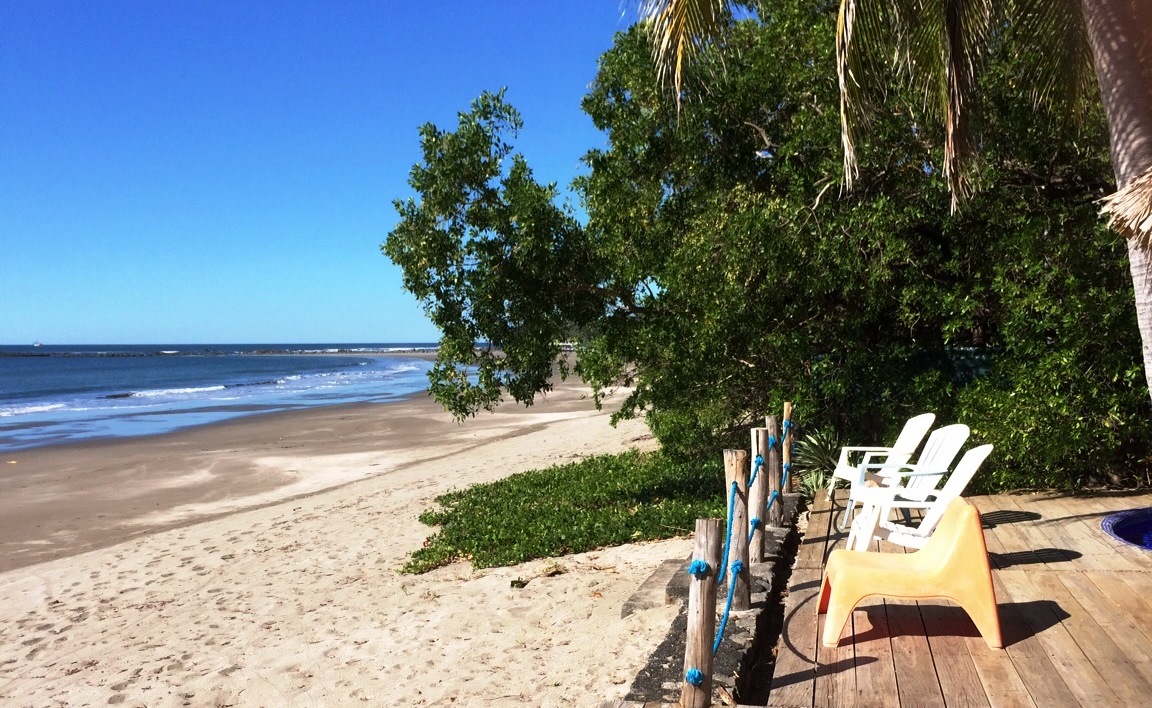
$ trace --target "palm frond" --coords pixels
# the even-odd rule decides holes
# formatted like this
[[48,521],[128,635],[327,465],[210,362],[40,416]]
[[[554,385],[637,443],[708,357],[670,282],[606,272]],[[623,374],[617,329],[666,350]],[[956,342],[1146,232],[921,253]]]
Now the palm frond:
[[1073,120],[1078,120],[1085,105],[1085,99],[1096,91],[1096,77],[1091,49],[1079,0],[1011,0],[1005,11],[1012,21],[1008,29],[1008,40],[1022,53],[1028,56],[1044,58],[1024,63],[1026,72],[1021,78],[1021,84],[1027,87],[1033,105],[1058,110]]
[[687,63],[692,60],[704,44],[719,37],[725,25],[725,19],[729,12],[729,0],[641,0],[640,16],[650,23],[653,46],[652,50],[658,78],[662,84],[672,83],[679,108],[684,73]]
[[971,192],[969,176],[976,152],[970,120],[975,93],[976,77],[981,56],[986,46],[992,11],[991,0],[950,0],[944,3],[944,58],[946,85],[944,172],[950,188],[952,212],[957,210],[960,199],[967,197]]
[[1109,226],[1126,238],[1131,239],[1141,248],[1147,251],[1152,251],[1152,167],[1115,193],[1100,200],[1103,205],[1102,213],[1109,218]]
[[975,98],[975,81],[991,24],[992,0],[946,0],[940,3],[917,0],[841,0],[837,29],[837,67],[840,80],[842,139],[844,150],[845,184],[850,187],[857,170],[853,134],[854,126],[862,120],[865,103],[863,87],[869,83],[883,84],[881,71],[888,67],[906,80],[915,95],[920,95],[929,118],[943,121],[945,131],[944,170],[952,195],[953,211],[970,191],[969,176],[976,152],[970,120]]

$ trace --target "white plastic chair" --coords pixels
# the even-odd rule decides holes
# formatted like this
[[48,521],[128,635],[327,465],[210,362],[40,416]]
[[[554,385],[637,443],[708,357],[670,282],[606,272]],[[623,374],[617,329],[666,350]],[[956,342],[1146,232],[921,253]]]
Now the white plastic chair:
[[[889,464],[902,464],[907,462],[927,433],[935,419],[935,413],[924,413],[908,420],[894,444],[890,447],[870,447],[858,446],[842,447],[838,461],[829,483],[828,492],[830,499],[838,479],[850,483],[856,479],[859,465],[883,462]],[[856,460],[851,459],[856,455],[862,455],[862,459]]]
[[[903,463],[863,463],[858,466],[850,490],[844,513],[838,525],[839,530],[847,530],[851,512],[862,497],[874,486],[891,486],[899,483],[902,478],[909,477],[903,485],[903,497],[915,501],[923,501],[938,486],[965,442],[970,431],[967,425],[954,424],[937,429],[930,434],[915,464]],[[875,482],[871,487],[869,481]]]
[[[918,549],[926,544],[951,501],[959,497],[994,447],[989,444],[971,449],[962,457],[941,489],[929,491],[922,499],[909,499],[908,495],[921,496],[923,489],[914,489],[899,484],[865,489],[859,500],[863,508],[852,524],[846,547],[853,550],[866,551],[872,546],[873,540],[878,539]],[[919,521],[898,522],[888,519],[892,509],[920,509],[925,512]],[[924,477],[913,472],[907,474],[910,480]]]
[[[881,463],[889,465],[901,465],[907,462],[918,447],[935,420],[935,413],[924,413],[908,420],[894,444],[890,447],[870,447],[854,446],[841,448],[839,459],[830,479],[827,495],[830,501],[838,479],[851,484],[857,479],[859,466]],[[846,523],[854,504],[849,500],[842,522]]]

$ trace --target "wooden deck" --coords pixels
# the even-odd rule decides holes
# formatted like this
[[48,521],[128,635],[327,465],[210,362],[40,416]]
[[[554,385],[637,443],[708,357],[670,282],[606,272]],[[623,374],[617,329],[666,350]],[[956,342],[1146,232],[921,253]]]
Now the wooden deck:
[[1100,519],[1114,511],[1152,505],[1152,493],[1134,494],[1118,493],[1081,497],[1052,494],[983,496],[970,499],[982,513],[994,577],[1005,649],[990,650],[964,612],[948,602],[902,602],[868,599],[856,608],[837,649],[826,649],[817,642],[824,618],[815,612],[824,559],[834,547],[843,547],[844,535],[832,531],[833,508],[842,512],[842,506],[818,499],[790,583],[769,706],[902,706],[911,708],[955,706],[1152,706],[1152,553],[1114,540],[1100,529]]

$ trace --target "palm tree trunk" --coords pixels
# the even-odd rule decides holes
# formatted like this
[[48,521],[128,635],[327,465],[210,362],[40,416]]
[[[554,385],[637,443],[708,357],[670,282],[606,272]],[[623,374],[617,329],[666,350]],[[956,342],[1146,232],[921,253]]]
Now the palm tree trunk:
[[[1119,192],[1130,186],[1144,191],[1128,197],[1146,206],[1152,199],[1152,185],[1147,178],[1152,172],[1152,0],[1080,0],[1093,55],[1102,102],[1108,120],[1111,156]],[[1127,229],[1131,273],[1133,278],[1137,316],[1142,339],[1146,379],[1152,393],[1152,253],[1148,231]]]

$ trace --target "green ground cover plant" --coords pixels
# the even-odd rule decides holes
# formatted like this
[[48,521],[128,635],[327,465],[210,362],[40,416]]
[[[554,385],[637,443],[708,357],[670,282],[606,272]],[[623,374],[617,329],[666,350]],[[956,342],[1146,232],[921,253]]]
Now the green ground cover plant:
[[460,559],[470,560],[476,568],[495,567],[637,541],[662,539],[691,533],[695,519],[723,516],[723,470],[719,454],[715,461],[695,462],[676,461],[663,454],[634,452],[594,457],[582,461],[519,474],[497,481],[450,492],[437,498],[439,508],[423,512],[420,521],[440,527],[403,567],[403,572],[422,573]]

